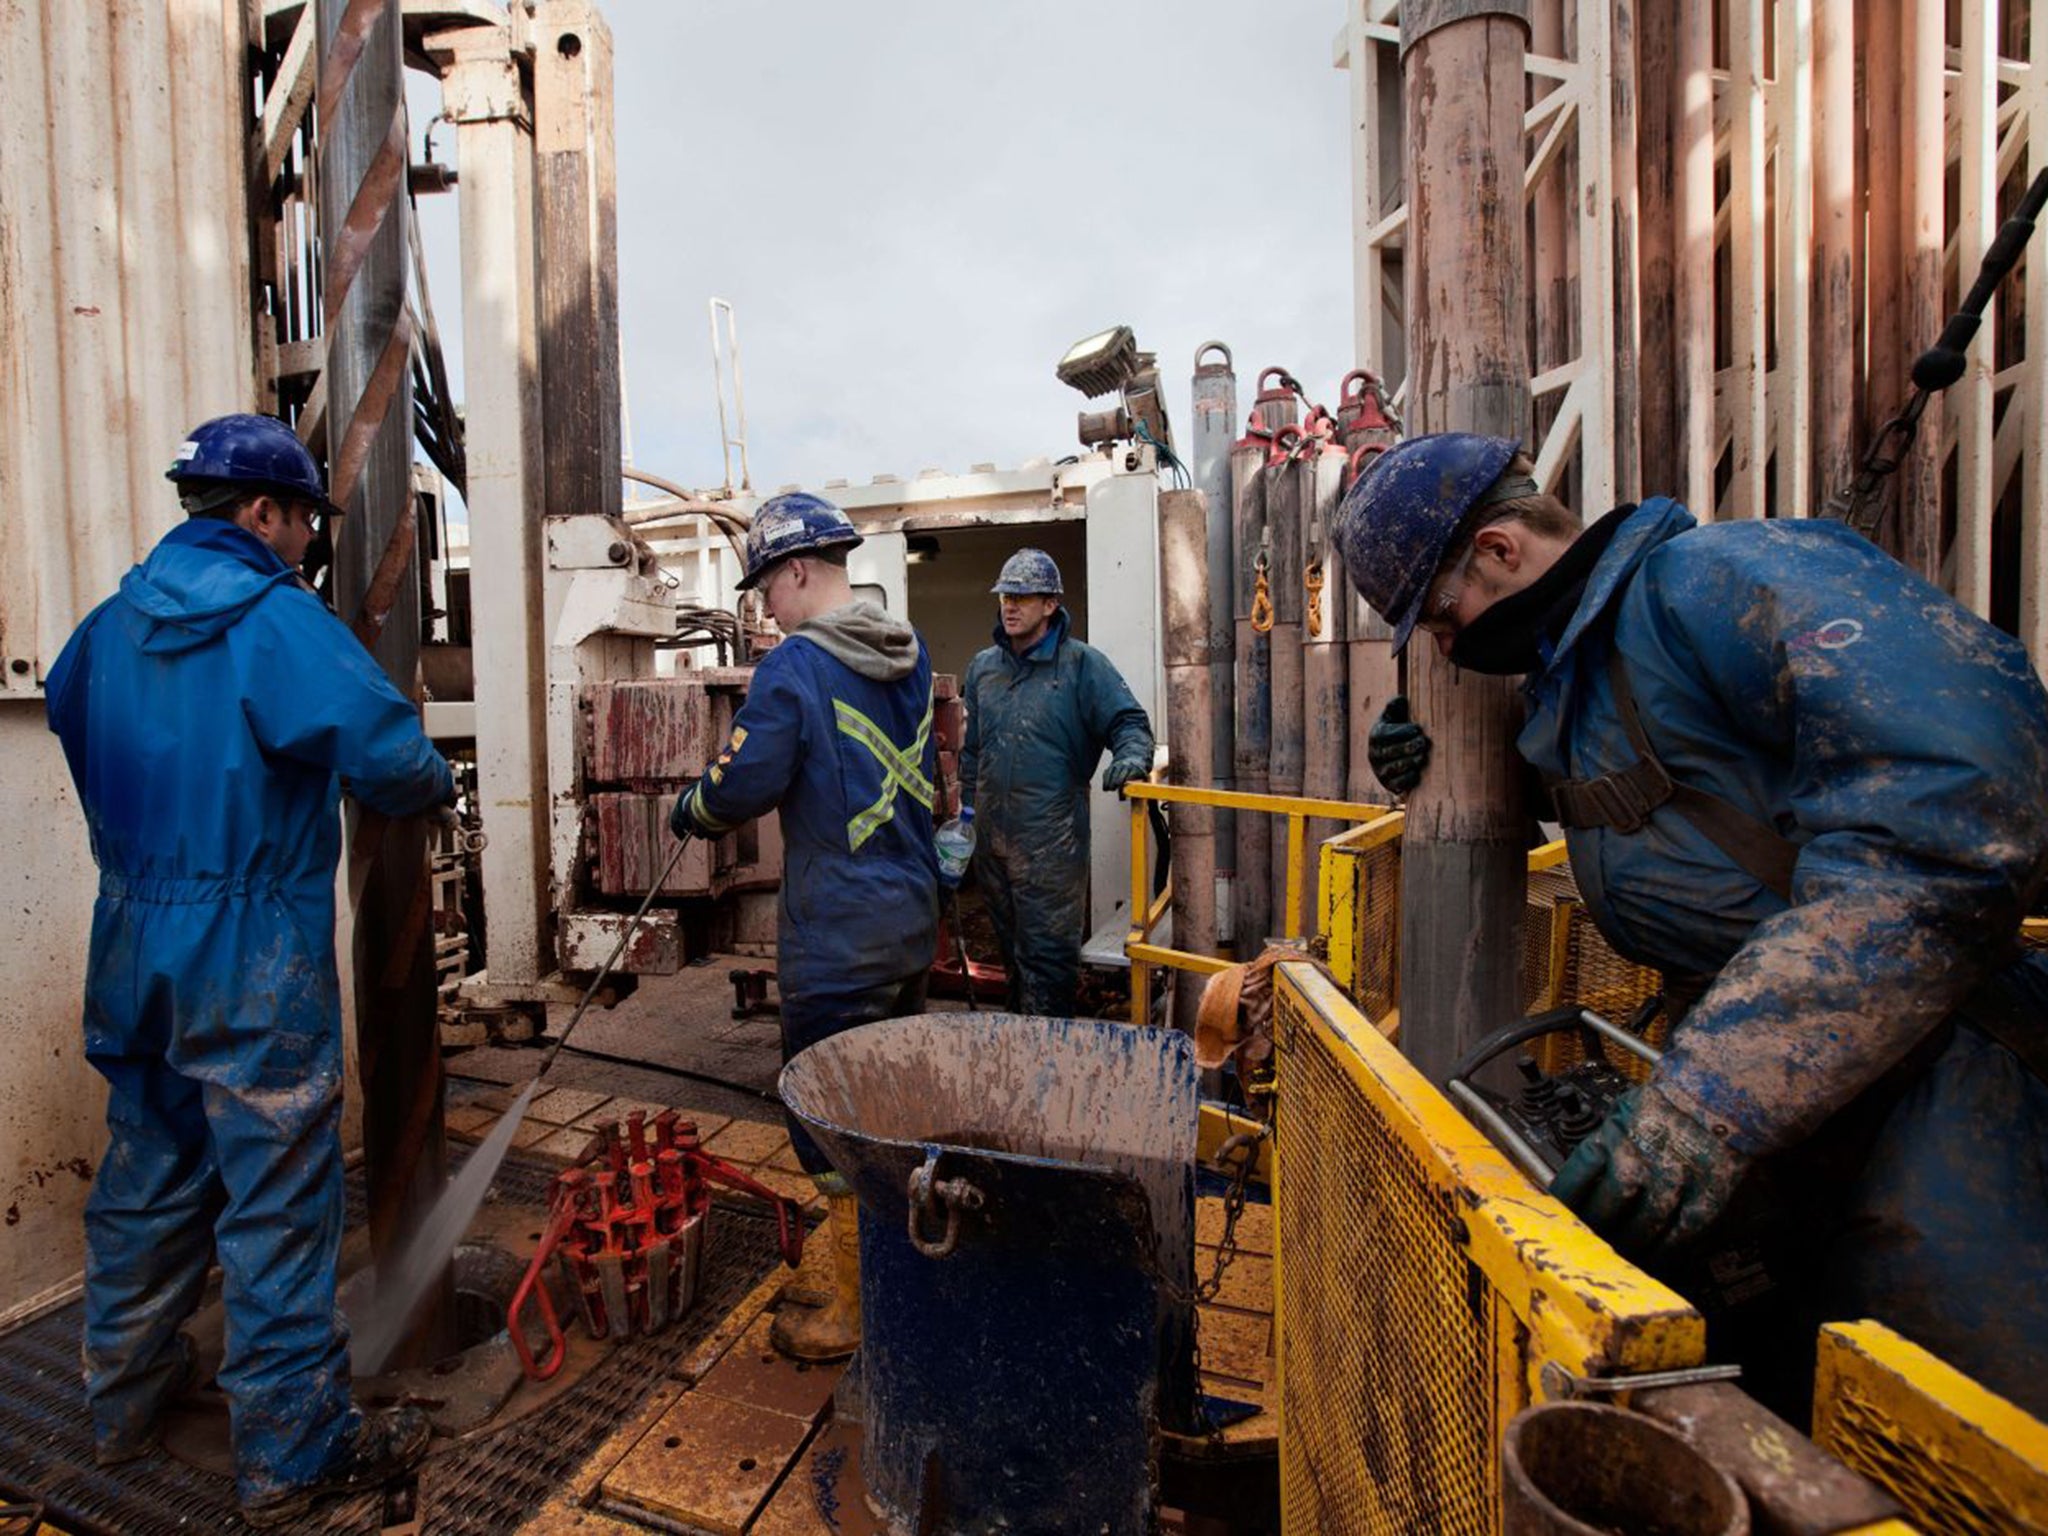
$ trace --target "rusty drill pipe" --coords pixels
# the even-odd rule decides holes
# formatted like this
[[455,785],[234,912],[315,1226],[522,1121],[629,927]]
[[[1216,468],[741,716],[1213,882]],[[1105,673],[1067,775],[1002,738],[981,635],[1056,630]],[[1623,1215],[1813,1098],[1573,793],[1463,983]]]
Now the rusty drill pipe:
[[[1348,455],[1333,443],[1303,465],[1308,510],[1304,583],[1315,582],[1316,590],[1305,592],[1304,642],[1304,791],[1309,797],[1345,799],[1349,755],[1348,608],[1343,562],[1329,536],[1339,499]],[[1322,841],[1343,831],[1343,823],[1316,817],[1307,824],[1308,847],[1313,862]],[[1305,932],[1319,933],[1321,912],[1313,877],[1307,894]]]
[[1540,1404],[1521,1411],[1509,1425],[1503,1444],[1503,1531],[1506,1536],[1596,1536],[1617,1531],[1654,1531],[1669,1536],[1749,1536],[1748,1504],[1734,1481],[1675,1431],[1639,1414],[1601,1404],[1566,1401]]
[[[1265,532],[1263,467],[1267,443],[1250,433],[1233,446],[1230,456],[1235,554],[1233,578],[1236,642],[1234,690],[1235,728],[1233,746],[1236,786],[1242,792],[1261,793],[1267,790],[1270,741],[1270,651],[1267,636],[1253,624],[1257,562],[1263,557]],[[1271,844],[1267,817],[1249,811],[1236,816],[1236,878],[1233,893],[1232,931],[1234,948],[1239,959],[1255,958],[1271,930]]]
[[[1268,788],[1275,795],[1299,796],[1303,791],[1305,710],[1303,635],[1304,589],[1303,493],[1308,461],[1288,455],[1264,471],[1274,617],[1270,635],[1271,725]],[[1305,933],[1300,909],[1287,910],[1288,818],[1269,817],[1273,926],[1281,936]],[[1296,896],[1305,903],[1305,889]]]
[[[1162,493],[1159,502],[1162,600],[1170,783],[1198,787],[1211,769],[1210,627],[1207,547],[1209,531],[1205,496],[1197,490]],[[1175,948],[1205,954],[1217,952],[1215,813],[1211,807],[1179,803],[1168,808],[1172,839],[1173,936]],[[1174,973],[1171,1017],[1176,1028],[1193,1035],[1204,977],[1178,971]]]
[[[336,530],[333,600],[402,694],[417,698],[421,622],[411,472],[410,325],[405,308],[409,246],[401,11],[399,0],[317,0],[320,228],[323,256],[330,494],[351,513]],[[418,818],[398,821],[352,812],[352,883],[362,890],[352,939],[371,1243],[380,1271],[387,1271],[443,1193],[447,1172],[426,826]],[[457,1348],[452,1271],[442,1271],[389,1360],[400,1367],[444,1358]]]

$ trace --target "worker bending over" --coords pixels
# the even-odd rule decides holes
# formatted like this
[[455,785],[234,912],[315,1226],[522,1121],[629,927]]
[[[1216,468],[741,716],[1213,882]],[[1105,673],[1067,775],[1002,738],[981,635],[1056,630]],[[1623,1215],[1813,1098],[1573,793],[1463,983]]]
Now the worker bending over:
[[[741,590],[757,590],[786,637],[760,660],[725,750],[675,805],[670,824],[678,836],[716,837],[778,807],[785,849],[776,956],[784,1058],[856,1024],[923,1012],[926,978],[936,950],[938,864],[934,846],[931,666],[916,631],[853,594],[845,567],[850,550],[863,541],[843,512],[827,500],[801,493],[777,496],[760,506],[748,532]],[[823,1360],[848,1355],[859,1342],[857,1207],[851,1192],[794,1116],[788,1126],[796,1154],[830,1201],[826,1236],[834,1256],[834,1282],[828,1302],[814,1309],[785,1305],[775,1316],[773,1343],[796,1359]]]
[[1100,652],[1071,636],[1060,571],[1049,555],[1027,547],[1010,556],[992,590],[1000,600],[994,643],[971,661],[962,686],[967,721],[959,766],[962,806],[974,809],[977,839],[974,867],[1002,949],[1008,976],[1008,1006],[1013,1012],[1068,1017],[1076,1010],[1090,862],[1089,779],[1104,749],[1112,753],[1101,786],[1111,792],[1150,772],[1155,747],[1146,714],[1113,664]]
[[2018,929],[2048,874],[2048,699],[2022,647],[1837,522],[1742,519],[1703,526],[1667,497],[1616,509],[1585,529],[1534,481],[1514,442],[1445,433],[1395,446],[1346,495],[1335,534],[1354,585],[1404,642],[1420,626],[1458,667],[1526,678],[1521,753],[1548,784],[1580,890],[1603,935],[1621,955],[1663,970],[1678,1021],[1660,1065],[1571,1156],[1552,1189],[1625,1254],[1658,1266],[1694,1251],[1759,1165],[1813,1265],[1812,1307],[1827,1318],[1876,1317],[2037,1414],[2048,1406],[2048,957],[2019,958]]
[[188,515],[77,629],[48,677],[47,710],[77,786],[100,871],[83,1012],[87,1057],[108,1081],[109,1142],[86,1207],[84,1370],[100,1463],[118,1465],[155,1449],[160,1411],[194,1376],[191,1340],[179,1330],[196,1308],[214,1257],[222,1266],[227,1345],[217,1381],[229,1400],[242,1517],[260,1527],[291,1520],[318,1498],[377,1483],[423,1456],[430,1429],[417,1408],[365,1415],[352,1405],[347,1332],[336,1311],[336,1264],[343,1223],[342,1048],[334,936],[339,780],[366,809],[401,818],[453,800],[451,771],[421,732],[417,711],[297,573],[320,516],[334,514],[316,463],[284,422],[236,414],[197,427],[169,472]]

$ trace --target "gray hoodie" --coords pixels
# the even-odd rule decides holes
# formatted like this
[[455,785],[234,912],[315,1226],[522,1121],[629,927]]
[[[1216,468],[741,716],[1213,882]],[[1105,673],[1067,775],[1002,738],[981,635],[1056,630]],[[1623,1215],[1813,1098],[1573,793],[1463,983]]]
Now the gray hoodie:
[[907,676],[917,667],[918,641],[912,626],[891,616],[873,602],[857,600],[801,623],[793,633],[812,641],[860,675],[876,681],[891,682]]

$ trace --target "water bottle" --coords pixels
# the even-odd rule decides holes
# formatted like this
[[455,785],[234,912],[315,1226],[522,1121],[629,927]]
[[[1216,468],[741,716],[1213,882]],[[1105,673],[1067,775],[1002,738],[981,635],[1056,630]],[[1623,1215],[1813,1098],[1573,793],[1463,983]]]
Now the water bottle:
[[940,828],[935,838],[942,882],[949,888],[959,884],[967,868],[975,846],[974,808],[962,808],[960,815]]

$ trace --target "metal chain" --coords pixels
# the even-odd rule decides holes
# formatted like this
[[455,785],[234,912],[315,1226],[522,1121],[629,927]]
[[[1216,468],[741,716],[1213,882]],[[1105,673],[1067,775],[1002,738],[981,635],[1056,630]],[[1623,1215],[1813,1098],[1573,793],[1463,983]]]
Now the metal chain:
[[1146,1264],[1147,1275],[1156,1282],[1169,1301],[1187,1307],[1191,1338],[1191,1365],[1195,1379],[1195,1407],[1201,1431],[1215,1447],[1222,1448],[1224,1427],[1216,1422],[1208,1410],[1201,1387],[1202,1361],[1200,1307],[1219,1294],[1225,1275],[1238,1253],[1236,1233],[1237,1222],[1246,1204],[1249,1174],[1256,1161],[1256,1145],[1272,1133],[1269,1124],[1256,1131],[1235,1133],[1220,1146],[1213,1161],[1221,1162],[1233,1151],[1240,1151],[1235,1173],[1224,1197],[1224,1225],[1210,1277],[1186,1288],[1161,1268],[1156,1258]]

